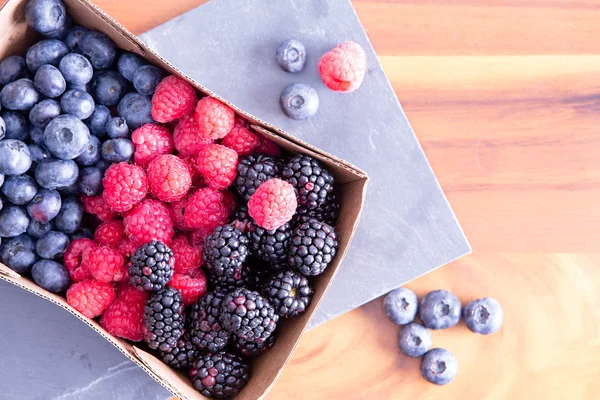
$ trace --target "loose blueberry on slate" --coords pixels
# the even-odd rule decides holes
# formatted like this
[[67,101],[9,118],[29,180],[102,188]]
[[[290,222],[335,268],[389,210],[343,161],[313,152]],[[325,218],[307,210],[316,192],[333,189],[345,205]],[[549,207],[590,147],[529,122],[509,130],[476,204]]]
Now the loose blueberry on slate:
[[135,130],[145,124],[155,122],[152,117],[152,105],[150,97],[137,93],[127,93],[119,103],[117,109],[118,115],[126,120],[127,124],[131,130]]
[[53,293],[58,293],[66,291],[70,284],[70,277],[69,273],[63,265],[52,260],[43,259],[36,262],[33,266],[31,272],[34,282],[39,286]]
[[101,157],[101,150],[100,148],[101,144],[99,139],[95,136],[91,135],[89,138],[88,144],[86,145],[84,150],[79,156],[75,158],[75,161],[79,166],[84,167],[95,165],[99,161]]
[[1,188],[1,191],[8,201],[15,205],[24,205],[31,201],[38,191],[38,186],[33,178],[27,175],[15,175],[11,176],[8,176]]
[[72,19],[68,14],[65,19],[65,23],[59,28],[58,29],[47,34],[45,36],[49,38],[62,40],[64,41],[68,35],[72,27]]
[[28,24],[30,26],[38,32],[44,35],[46,35],[58,30],[65,24],[67,15],[65,8],[61,0],[29,0],[26,5],[25,10],[25,17]]
[[287,116],[293,119],[298,120],[306,119],[312,116],[317,112],[319,105],[319,100],[317,92],[309,85],[301,83],[294,83],[287,86],[283,91],[280,98],[280,104],[282,109]]
[[93,113],[95,106],[94,100],[90,94],[84,91],[77,89],[71,89],[64,94],[61,99],[61,107],[64,113],[72,115],[82,120],[89,118]]
[[300,41],[293,39],[285,41],[281,44],[277,51],[276,56],[280,66],[284,71],[291,72],[299,72],[303,70],[306,62],[306,53],[305,46]]
[[26,78],[28,74],[27,64],[26,66],[25,58],[21,56],[14,55],[6,58],[0,62],[0,87],[17,80],[21,78]]
[[0,237],[15,237],[26,232],[27,227],[29,223],[29,218],[24,208],[19,206],[6,206],[0,212]]
[[108,107],[116,106],[126,93],[127,91],[127,80],[116,71],[107,71],[97,74],[94,80],[94,95],[97,102]]
[[30,125],[27,119],[22,112],[16,111],[3,110],[0,113],[6,125],[6,131],[5,135],[7,139],[16,139],[22,141],[28,141],[28,132],[30,128]]
[[102,182],[103,175],[103,171],[96,167],[86,167],[80,171],[78,180],[80,193],[92,197],[102,194],[103,189]]
[[35,88],[44,95],[50,98],[55,98],[60,96],[66,91],[66,83],[65,79],[59,70],[55,67],[51,65],[42,65],[35,74],[34,81]]
[[40,189],[34,198],[29,203],[27,206],[27,212],[31,218],[39,222],[46,223],[54,219],[61,209],[62,202],[60,194],[56,190]]
[[63,199],[61,208],[54,220],[56,228],[59,231],[69,234],[73,233],[81,229],[84,211],[82,203],[76,198],[66,198]]
[[33,82],[29,79],[23,78],[5,85],[0,94],[0,99],[3,107],[9,110],[20,110],[24,111],[29,110],[40,100],[40,93],[35,89]]
[[57,67],[60,61],[65,55],[69,53],[69,50],[65,43],[59,40],[52,39],[48,39],[39,42],[30,47],[26,54],[26,63],[28,68],[32,73],[36,73],[37,71],[42,65],[49,64]]
[[36,104],[29,113],[29,117],[31,124],[35,127],[42,129],[46,127],[48,123],[61,114],[61,107],[57,100],[51,99],[46,99]]
[[447,350],[440,348],[434,348],[426,353],[421,360],[420,367],[422,376],[428,381],[437,385],[445,385],[451,382],[457,374],[458,368],[458,364],[454,355]]
[[3,118],[0,115],[0,140],[4,139],[6,135],[6,124]]
[[46,233],[54,229],[54,222],[50,221],[46,223],[41,222],[31,219],[27,228],[26,233],[33,238],[36,239],[40,237]]
[[146,95],[153,95],[157,87],[161,80],[162,76],[162,70],[156,66],[150,65],[144,65],[137,69],[134,74],[133,80],[133,84],[136,90],[140,93]]
[[7,175],[18,175],[23,174],[29,170],[32,162],[28,146],[24,142],[14,139],[5,139],[0,142],[0,174]]
[[36,126],[31,126],[29,130],[29,136],[32,142],[39,145],[43,145],[45,144],[44,135],[44,131],[42,128],[34,127]]
[[36,242],[36,246],[35,246],[37,254],[42,258],[49,259],[57,259],[63,256],[70,244],[70,241],[68,237],[65,233],[57,231],[50,231],[39,238]]
[[52,157],[49,151],[44,146],[33,143],[33,144],[28,145],[32,161],[32,169],[38,165],[39,163]]
[[0,247],[0,261],[19,274],[24,274],[29,273],[33,264],[38,260],[38,256],[35,250],[35,243],[29,235],[25,234],[22,234],[18,236],[4,241]]
[[496,332],[502,326],[503,320],[503,311],[501,306],[498,301],[492,298],[482,298],[469,302],[465,307],[463,312],[465,323],[469,329],[475,333],[486,335]]
[[66,37],[65,42],[71,51],[75,52],[79,52],[79,42],[81,39],[89,30],[79,25],[74,25]]
[[110,110],[106,106],[102,105],[96,105],[95,110],[89,118],[84,121],[88,127],[92,135],[102,138],[106,135],[106,131],[105,126],[110,117]]
[[137,54],[129,52],[124,52],[119,58],[117,64],[117,68],[119,73],[129,81],[133,81],[134,75],[137,69],[142,66],[147,64],[145,60]]
[[436,290],[428,293],[421,301],[420,308],[420,319],[427,328],[436,330],[449,328],[454,326],[459,322],[461,315],[461,304],[457,297],[448,291],[442,290]]
[[59,69],[67,83],[78,85],[85,85],[91,81],[94,71],[90,61],[81,54],[73,53],[69,53],[62,58],[59,64]]
[[116,139],[112,139],[108,140],[103,144],[102,149],[102,158],[107,161],[113,163],[124,162],[122,161],[128,162],[132,159],[135,149],[135,147],[131,141],[127,139],[120,138]]
[[418,311],[418,299],[414,292],[406,288],[397,288],[386,295],[383,302],[383,306],[385,314],[390,320],[399,325],[404,325],[413,321]]
[[414,322],[403,326],[400,330],[398,336],[398,345],[402,352],[408,356],[413,357],[419,357],[426,353],[430,348],[432,344],[432,338],[431,334],[427,328],[420,324]]
[[[75,158],[81,154],[85,149],[90,137],[89,130],[83,122],[75,116],[71,115],[61,115],[50,122],[45,129],[44,135],[46,147],[56,157],[65,160],[70,160]],[[63,110],[65,109],[61,102]]]
[[35,170],[35,178],[39,185],[50,190],[65,188],[76,183],[79,173],[78,165],[73,160],[48,159],[38,164]]
[[89,31],[83,35],[78,44],[79,46],[79,50],[85,57],[89,59],[94,69],[104,69],[110,67],[114,60],[116,55],[116,50],[114,42],[105,34],[97,31]]
[[129,128],[124,118],[120,117],[114,117],[109,119],[105,126],[106,132],[110,138],[129,138],[130,135]]

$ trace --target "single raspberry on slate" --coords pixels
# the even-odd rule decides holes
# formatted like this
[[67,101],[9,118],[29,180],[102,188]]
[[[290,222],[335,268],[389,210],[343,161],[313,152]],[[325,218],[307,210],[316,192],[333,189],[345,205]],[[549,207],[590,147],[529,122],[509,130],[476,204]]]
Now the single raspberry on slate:
[[124,219],[125,232],[135,245],[141,245],[152,240],[159,240],[169,245],[174,235],[174,225],[171,219],[168,207],[160,201],[152,199],[145,199],[125,214]]
[[357,89],[361,84],[364,78],[366,70],[366,58],[365,53],[361,46],[354,42],[348,41],[340,45],[323,55],[318,65],[319,72],[322,79],[326,86],[335,91],[346,92],[351,92]]
[[102,221],[107,221],[112,219],[117,216],[117,212],[113,211],[108,204],[104,198],[103,194],[98,196],[93,197],[82,195],[80,198],[84,206],[84,211],[90,214],[95,215]]
[[234,125],[235,117],[235,112],[229,107],[216,99],[207,96],[198,101],[195,111],[195,118],[198,125],[199,133],[202,138],[215,140],[223,138],[230,132]]
[[104,222],[98,226],[94,234],[94,239],[97,243],[101,245],[106,246],[113,248],[123,239],[124,235],[124,227],[123,223],[121,219],[116,219]]
[[123,162],[120,163],[111,165],[107,170],[102,181],[105,189],[103,195],[106,202],[114,211],[123,212],[129,210],[146,196],[148,189],[148,180],[144,171],[141,167]]
[[110,282],[114,280],[116,274],[120,272],[123,266],[124,261],[122,256],[117,251],[106,246],[100,246],[83,255],[82,264],[83,268],[87,268],[90,272],[93,278],[101,282]]
[[144,308],[148,298],[148,293],[143,291],[138,290],[132,286],[129,285],[119,290],[117,299],[105,310],[100,321],[101,324],[106,331],[112,335],[136,342],[143,340],[143,318]]
[[272,157],[279,157],[281,154],[281,150],[277,144],[265,136],[258,135],[259,141],[259,145],[255,149],[255,153],[260,153],[268,155]]
[[134,160],[137,165],[146,168],[149,162],[159,155],[172,153],[174,149],[173,139],[170,130],[165,126],[154,124],[145,124],[133,132],[131,139],[135,147]]
[[85,316],[89,318],[94,318],[102,314],[107,307],[114,301],[116,297],[114,289],[110,283],[102,282],[92,279],[89,279],[73,284],[67,291],[66,295],[68,304]]
[[239,125],[235,125],[229,133],[222,139],[221,144],[234,150],[237,152],[239,156],[247,155],[253,153],[260,143],[260,139],[246,127]]
[[173,137],[174,145],[180,156],[195,155],[206,146],[213,143],[213,139],[206,139],[200,136],[198,126],[193,113],[184,117],[179,120],[173,132]]
[[191,274],[200,268],[203,263],[202,256],[202,251],[190,245],[186,236],[182,234],[178,234],[172,241],[171,248],[174,254],[175,262],[174,270],[176,274]]
[[292,185],[277,178],[274,178],[262,183],[251,197],[248,203],[248,212],[257,224],[262,227],[269,230],[276,229],[290,221],[296,212],[297,204],[296,194]]
[[176,201],[182,198],[188,191],[192,184],[192,179],[189,168],[186,163],[176,156],[170,155],[161,155],[152,160],[148,165],[147,172],[150,190],[155,197],[164,202]]
[[92,250],[98,247],[96,243],[87,238],[80,238],[72,241],[67,251],[65,252],[63,260],[65,266],[69,272],[71,279],[75,282],[79,282],[92,277],[88,267],[82,264],[83,257]]
[[191,228],[202,228],[209,235],[216,227],[226,223],[230,214],[227,202],[223,193],[208,187],[199,189],[191,196],[184,208],[184,222]]
[[183,301],[186,306],[193,304],[206,292],[207,286],[207,282],[206,275],[199,269],[195,271],[193,276],[182,274],[175,274],[167,285],[179,291],[183,297]]
[[189,114],[193,111],[196,104],[196,93],[194,88],[185,80],[175,75],[171,75],[163,79],[156,88],[152,101],[152,116],[154,120],[164,123],[169,122]]
[[224,146],[216,144],[212,144],[203,149],[198,155],[198,169],[202,175],[205,183],[210,187],[216,190],[221,190],[225,189],[231,185],[235,179],[236,175],[236,169],[238,161],[238,155],[234,150]]

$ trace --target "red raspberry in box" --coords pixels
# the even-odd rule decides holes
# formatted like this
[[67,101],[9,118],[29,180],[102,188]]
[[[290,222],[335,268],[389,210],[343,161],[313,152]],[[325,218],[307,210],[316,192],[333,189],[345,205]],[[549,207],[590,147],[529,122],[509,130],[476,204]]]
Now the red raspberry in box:
[[131,257],[137,249],[137,247],[129,238],[125,238],[120,241],[117,244],[114,248],[123,258],[124,262],[123,264],[123,268],[115,274],[114,280],[117,282],[129,282],[129,277],[128,270],[131,263]]
[[218,226],[226,224],[230,213],[223,193],[211,188],[200,188],[190,198],[184,208],[184,222],[191,228],[202,228],[210,232]]
[[105,246],[111,247],[115,247],[120,240],[124,238],[124,227],[123,223],[121,219],[116,219],[104,222],[98,226],[94,234],[94,240],[99,244]]
[[202,138],[215,140],[223,138],[230,132],[234,125],[235,117],[235,112],[229,107],[216,99],[207,96],[198,101],[195,111],[195,118],[198,125],[199,133]]
[[281,154],[281,150],[277,144],[265,136],[257,135],[260,141],[259,145],[255,148],[255,153],[260,153],[268,155],[272,157],[279,157]]
[[176,229],[184,231],[188,231],[192,229],[187,226],[184,220],[184,208],[192,194],[191,192],[187,192],[189,193],[181,199],[170,203],[169,204],[170,215]]
[[148,163],[158,156],[164,154],[168,154],[173,152],[174,146],[170,130],[165,126],[154,124],[145,124],[133,132],[131,139],[135,147],[134,160],[136,164],[142,167],[147,167]]
[[182,234],[178,234],[172,241],[171,248],[173,252],[175,261],[174,270],[176,274],[190,274],[194,271],[200,268],[203,262],[201,250],[195,248],[190,245],[186,236]]
[[224,198],[223,202],[225,206],[229,211],[230,214],[234,212],[237,208],[238,204],[238,202],[235,196],[231,191],[227,190],[223,192],[223,198]]
[[178,121],[173,133],[173,137],[174,145],[180,155],[186,156],[189,155],[196,155],[206,146],[213,143],[213,139],[206,139],[200,136],[199,129],[193,114],[184,117]]
[[181,159],[173,155],[161,155],[152,160],[148,166],[147,170],[147,174],[150,190],[155,197],[164,202],[176,201],[182,198],[188,191],[192,184],[192,177],[188,165]]
[[101,282],[110,282],[114,280],[115,276],[119,274],[123,266],[124,261],[122,256],[117,251],[106,246],[100,246],[84,254],[82,261],[82,267],[88,269],[93,278]]
[[89,318],[94,318],[102,314],[107,307],[115,300],[116,296],[113,286],[109,283],[101,282],[94,279],[89,279],[73,284],[68,290],[66,294],[68,304],[85,316]]
[[292,185],[280,179],[275,178],[262,183],[251,197],[248,203],[248,213],[258,225],[268,230],[276,229],[290,221],[296,212],[297,204],[296,194]]
[[92,277],[88,267],[82,264],[83,257],[92,250],[98,247],[96,243],[87,238],[82,238],[80,239],[73,240],[64,255],[63,261],[65,266],[69,272],[71,279],[75,282],[79,282]]
[[203,149],[198,155],[198,168],[203,178],[206,185],[216,190],[221,190],[225,189],[231,185],[235,179],[238,160],[238,155],[234,150],[218,144],[213,144]]
[[260,142],[259,138],[246,127],[239,125],[235,125],[229,133],[222,139],[221,144],[236,151],[239,156],[247,155],[253,153],[255,149],[259,146]]
[[366,69],[366,58],[365,53],[361,46],[353,42],[349,41],[340,45],[323,55],[318,65],[319,72],[322,79],[326,86],[335,91],[346,92],[351,92],[357,89],[361,84],[365,75]]
[[198,228],[188,233],[188,240],[191,246],[198,250],[201,254],[203,249],[206,237],[211,234],[213,230],[209,230],[205,228]]
[[188,166],[192,176],[193,186],[196,188],[206,187],[201,174],[198,168],[197,158],[197,154],[192,155],[180,157]]
[[204,273],[200,268],[194,272],[193,276],[182,274],[175,274],[167,285],[179,291],[183,297],[183,301],[186,306],[193,304],[206,292],[207,286],[207,280]]
[[93,197],[82,195],[80,197],[84,207],[85,212],[90,214],[95,215],[102,221],[107,221],[112,219],[118,214],[111,209],[104,198],[103,194],[98,196]]
[[106,202],[114,211],[123,212],[129,210],[146,196],[148,189],[148,181],[145,172],[141,167],[124,162],[111,165],[107,170],[102,181],[104,187],[104,191],[103,195]]
[[172,121],[183,117],[191,113],[194,109],[197,99],[195,89],[185,80],[175,75],[171,75],[163,79],[159,84],[156,89],[152,99],[152,115],[154,120],[164,123]]
[[247,128],[251,127],[250,126],[250,123],[242,117],[236,114],[234,120],[234,125],[237,126],[241,126]]
[[140,246],[152,240],[160,240],[169,246],[174,235],[174,226],[170,216],[168,207],[160,201],[152,199],[146,199],[137,205],[130,211],[125,214],[124,219],[125,232],[135,245]]
[[104,329],[112,335],[136,342],[143,340],[143,320],[144,308],[148,298],[148,293],[143,291],[138,290],[132,286],[128,285],[120,290],[117,298],[104,312],[100,322]]

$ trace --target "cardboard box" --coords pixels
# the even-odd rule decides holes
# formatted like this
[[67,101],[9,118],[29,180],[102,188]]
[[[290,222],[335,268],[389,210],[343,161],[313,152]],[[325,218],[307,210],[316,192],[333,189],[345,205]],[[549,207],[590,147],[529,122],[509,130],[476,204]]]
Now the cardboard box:
[[[254,361],[252,367],[252,379],[237,399],[261,399],[274,384],[298,343],[308,323],[340,265],[358,223],[368,179],[366,173],[354,166],[322,151],[286,133],[255,118],[215,95],[180,72],[148,48],[132,34],[93,4],[87,0],[63,0],[75,23],[103,32],[110,36],[120,48],[137,53],[167,71],[183,76],[201,92],[215,97],[229,105],[239,114],[244,116],[252,123],[255,130],[269,137],[288,152],[309,154],[315,157],[328,167],[335,176],[341,203],[341,217],[336,227],[340,245],[336,257],[323,274],[314,280],[315,295],[307,312],[295,319],[283,320],[277,343],[272,350]],[[168,390],[181,399],[199,399],[204,397],[194,390],[185,374],[173,370],[152,355],[126,341],[109,335],[95,320],[87,319],[67,304],[64,297],[50,293],[39,287],[28,278],[19,275],[0,263],[0,278],[41,297],[72,313],[112,344]],[[24,16],[25,0],[9,0],[0,10],[0,59],[15,54],[24,55],[25,49],[41,38],[27,26]]]

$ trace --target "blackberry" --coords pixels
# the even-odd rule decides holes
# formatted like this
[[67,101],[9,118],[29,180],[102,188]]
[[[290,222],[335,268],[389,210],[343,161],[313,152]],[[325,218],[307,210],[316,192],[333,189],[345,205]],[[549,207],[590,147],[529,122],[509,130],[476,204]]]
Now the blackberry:
[[230,224],[242,232],[246,233],[250,224],[253,220],[248,213],[248,208],[246,204],[239,206],[230,218]]
[[152,295],[146,304],[144,309],[143,328],[144,340],[151,349],[159,349],[163,351],[170,351],[177,345],[178,341],[182,336],[184,332],[184,307],[182,295],[176,290],[170,287],[167,287]]
[[201,354],[200,350],[192,343],[185,334],[170,351],[159,351],[159,355],[163,362],[176,369],[188,369],[191,365],[192,361],[200,356]]
[[325,223],[317,221],[315,218],[310,220],[298,226],[294,232],[288,252],[288,263],[302,274],[306,276],[321,274],[326,268],[335,256],[338,245],[337,235],[333,227]]
[[296,215],[296,219],[299,223],[303,223],[313,218],[331,225],[335,225],[339,217],[340,209],[340,205],[335,192],[331,192],[327,197],[324,203],[315,209],[311,209],[305,206],[299,206]]
[[190,370],[189,374],[193,387],[204,396],[212,398],[223,399],[237,395],[246,385],[250,378],[250,367],[241,357],[223,351],[223,352],[205,354],[194,361]]
[[279,176],[281,168],[274,158],[261,154],[242,157],[238,160],[237,171],[237,176],[235,182],[235,187],[242,198],[247,202],[251,196],[261,184],[271,179]]
[[198,300],[192,307],[189,315],[190,339],[192,343],[202,350],[207,350],[211,352],[216,352],[226,347],[231,337],[231,333],[223,328],[219,318],[221,310],[222,301],[227,293],[219,291],[213,291],[207,293]]
[[255,343],[244,340],[234,336],[233,345],[236,350],[242,355],[248,357],[253,357],[258,356],[266,352],[272,348],[276,340],[276,336],[273,333],[265,342],[259,343]]
[[248,234],[250,253],[257,258],[270,264],[280,264],[285,262],[287,258],[287,253],[293,231],[291,224],[287,223],[276,229],[268,230],[259,226],[255,223],[248,224]]
[[271,279],[273,276],[273,271],[271,266],[265,266],[262,264],[255,264],[250,267],[250,275],[248,279],[248,288],[256,291],[262,293],[265,286]]
[[160,241],[152,240],[138,248],[131,258],[131,264],[129,268],[130,281],[137,289],[153,292],[163,289],[174,273],[174,258],[172,250]]
[[233,270],[233,274],[229,276],[228,275],[218,276],[211,276],[213,285],[216,289],[221,290],[227,292],[236,288],[244,287],[249,286],[251,279],[251,272],[250,267],[246,264],[242,264],[241,266]]
[[333,191],[334,178],[328,170],[322,166],[319,161],[310,156],[300,154],[290,159],[283,168],[282,173],[283,179],[293,185],[297,192],[298,196],[298,205],[306,207],[310,209],[315,209],[324,203],[329,193]]
[[214,277],[230,277],[234,275],[237,268],[238,270],[246,258],[248,253],[248,240],[242,232],[231,225],[224,225],[216,228],[205,240],[203,251],[203,259],[208,270]]
[[274,308],[258,293],[244,288],[240,288],[228,293],[225,297],[222,304],[220,320],[225,328],[230,330],[240,338],[251,342],[260,343],[265,341],[275,330],[279,317],[276,313]]
[[264,292],[266,298],[274,306],[280,317],[293,317],[305,312],[312,299],[313,292],[306,277],[290,270],[279,273],[277,276],[272,278],[270,282],[266,285]]

